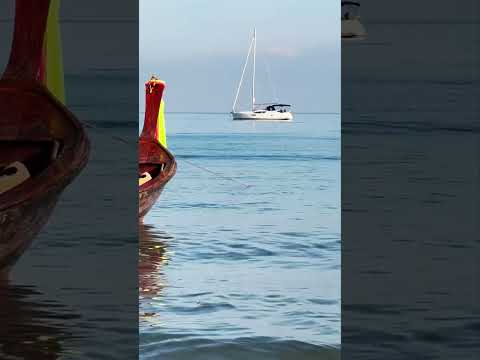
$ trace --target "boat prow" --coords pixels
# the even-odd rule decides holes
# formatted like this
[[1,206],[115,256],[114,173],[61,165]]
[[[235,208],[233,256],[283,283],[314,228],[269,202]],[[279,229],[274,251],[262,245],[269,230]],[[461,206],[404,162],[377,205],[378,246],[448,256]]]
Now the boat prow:
[[[16,81],[0,80],[0,125],[1,131],[0,142],[0,271],[11,267],[28,246],[47,221],[62,191],[79,173],[87,163],[89,152],[89,141],[81,125],[76,118],[38,83],[20,83]],[[24,110],[18,112],[19,107]]]
[[[144,138],[140,138],[139,145],[139,219],[142,219],[148,212],[159,198],[165,186],[175,174],[177,165],[174,156],[165,148],[159,143],[152,139]],[[142,182],[142,178],[146,180]]]
[[16,0],[14,33],[11,53],[7,67],[0,81],[0,273],[6,273],[27,248],[48,220],[60,195],[65,188],[80,172],[88,161],[89,149],[89,142],[82,126],[76,118],[41,82],[39,75],[43,62],[42,57],[46,24],[50,2],[46,0],[28,1]]
[[166,141],[164,121],[163,104],[162,100],[165,83],[153,77],[146,84],[146,106],[144,123],[141,135],[139,139],[139,157],[138,161],[139,171],[139,220],[141,221],[159,198],[165,186],[171,179],[175,175],[177,166],[174,155],[166,148]]

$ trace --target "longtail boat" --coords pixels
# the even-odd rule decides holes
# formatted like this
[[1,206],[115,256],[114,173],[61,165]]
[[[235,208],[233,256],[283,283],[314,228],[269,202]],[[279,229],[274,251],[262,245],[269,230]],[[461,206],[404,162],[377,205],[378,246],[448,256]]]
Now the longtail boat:
[[145,115],[143,128],[139,140],[139,157],[138,161],[139,171],[139,220],[141,221],[159,198],[166,184],[174,175],[176,171],[176,162],[174,156],[167,148],[165,132],[163,94],[165,87],[165,83],[153,76],[145,85],[146,98]]
[[0,81],[0,272],[6,273],[26,249],[48,220],[62,191],[80,172],[87,163],[90,148],[88,139],[81,124],[76,118],[44,84],[43,73],[45,68],[44,39],[51,0],[16,0],[13,41],[9,61],[5,71]]

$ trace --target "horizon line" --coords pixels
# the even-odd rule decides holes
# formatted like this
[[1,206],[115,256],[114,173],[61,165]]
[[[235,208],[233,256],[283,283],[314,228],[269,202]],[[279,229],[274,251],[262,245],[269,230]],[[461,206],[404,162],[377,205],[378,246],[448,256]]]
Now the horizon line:
[[[230,112],[220,111],[222,112],[216,111],[169,111],[165,111],[166,114],[217,114],[230,114]],[[294,112],[294,114],[324,114],[341,115],[341,112]],[[146,111],[141,111],[142,114]]]

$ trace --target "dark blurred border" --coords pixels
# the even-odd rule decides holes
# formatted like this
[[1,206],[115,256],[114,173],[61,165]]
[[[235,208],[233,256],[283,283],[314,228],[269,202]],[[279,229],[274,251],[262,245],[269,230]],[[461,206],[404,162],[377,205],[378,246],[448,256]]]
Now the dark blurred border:
[[479,36],[480,26],[478,1],[405,1],[399,2],[366,0],[361,2],[362,20],[368,32],[367,40],[356,42],[342,42],[342,358],[347,359],[480,359],[479,283],[480,277],[478,230],[479,108]]
[[[3,284],[0,293],[1,310],[0,315],[0,357],[12,356],[31,359],[134,359],[138,357],[138,279],[137,270],[138,248],[138,199],[136,182],[138,125],[138,1],[86,1],[62,1],[60,19],[65,77],[67,107],[86,125],[92,148],[90,160],[83,172],[63,193],[48,224],[14,268],[10,279]],[[14,0],[0,3],[2,37],[0,44],[0,65],[5,65],[10,47],[13,18]]]

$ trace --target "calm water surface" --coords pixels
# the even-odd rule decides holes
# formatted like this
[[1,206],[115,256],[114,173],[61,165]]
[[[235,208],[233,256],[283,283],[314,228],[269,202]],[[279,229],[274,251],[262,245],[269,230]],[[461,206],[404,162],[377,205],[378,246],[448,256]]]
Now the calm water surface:
[[[297,114],[292,123],[263,123],[232,121],[228,114],[167,114],[169,148],[178,158],[178,172],[156,205],[145,219],[145,225],[140,228],[140,306],[141,358],[246,359],[277,359],[297,357],[304,359],[338,358],[340,341],[340,116],[335,114]],[[193,166],[189,162],[236,179],[249,187],[212,175]]]
[[[343,282],[342,357],[359,359],[470,359],[479,353],[478,238],[479,161],[478,100],[479,89],[478,52],[471,51],[473,43],[477,44],[478,24],[467,19],[462,23],[460,14],[452,12],[451,19],[436,18],[433,11],[426,24],[407,20],[389,23],[393,16],[387,15],[385,23],[371,24],[366,13],[369,40],[342,46],[342,222],[342,270]],[[411,10],[412,17],[423,16]],[[412,1],[412,9],[418,8]]]

